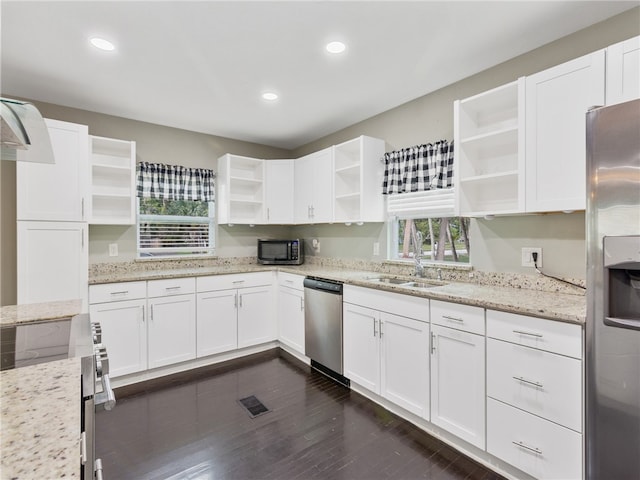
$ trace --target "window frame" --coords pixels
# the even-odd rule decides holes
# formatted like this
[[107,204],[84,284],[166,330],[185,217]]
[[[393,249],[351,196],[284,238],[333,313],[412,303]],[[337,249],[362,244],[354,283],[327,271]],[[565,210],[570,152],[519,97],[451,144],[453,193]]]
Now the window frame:
[[[182,259],[192,257],[201,258],[215,256],[217,235],[217,228],[215,200],[207,202],[209,215],[205,217],[169,215],[143,214],[140,213],[140,201],[141,197],[136,197],[136,259],[151,259],[155,260],[164,259]],[[198,247],[189,247],[187,252],[184,251],[186,247],[163,247],[156,249],[157,254],[151,249],[142,249],[140,245],[141,224],[146,221],[152,222],[177,223],[189,223],[208,224],[209,247],[202,248],[200,252],[192,250],[198,250]]]

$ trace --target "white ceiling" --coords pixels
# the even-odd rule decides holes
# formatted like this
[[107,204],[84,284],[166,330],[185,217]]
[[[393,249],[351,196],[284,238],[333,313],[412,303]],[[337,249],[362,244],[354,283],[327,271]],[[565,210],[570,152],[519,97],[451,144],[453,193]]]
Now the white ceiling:
[[[6,97],[11,95],[174,127],[292,149],[404,103],[638,5],[640,2],[588,1],[515,2],[403,1],[255,1],[133,1],[33,2],[1,0],[1,91]],[[88,45],[88,37],[100,35],[117,44],[116,52],[101,52]],[[331,57],[324,50],[324,44],[337,38],[348,44],[346,53]],[[267,89],[281,94],[277,102],[265,102],[260,96]]]

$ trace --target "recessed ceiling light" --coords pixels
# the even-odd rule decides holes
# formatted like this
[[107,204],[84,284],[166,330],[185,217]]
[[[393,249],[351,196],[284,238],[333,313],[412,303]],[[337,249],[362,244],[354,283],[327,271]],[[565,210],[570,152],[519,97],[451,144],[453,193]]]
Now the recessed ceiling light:
[[91,44],[95,47],[102,50],[107,51],[111,51],[115,50],[115,45],[111,42],[103,38],[98,37],[94,37],[90,39]]
[[266,92],[262,94],[262,98],[269,101],[273,101],[278,99],[278,94],[277,94],[273,92]]
[[325,48],[330,53],[336,54],[344,52],[347,46],[343,43],[338,41],[334,41],[329,43],[328,43]]

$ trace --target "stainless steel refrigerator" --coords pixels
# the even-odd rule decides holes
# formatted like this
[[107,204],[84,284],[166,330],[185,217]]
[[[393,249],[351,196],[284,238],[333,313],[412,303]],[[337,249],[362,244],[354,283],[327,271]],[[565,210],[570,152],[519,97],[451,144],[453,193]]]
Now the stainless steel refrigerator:
[[587,311],[586,337],[586,479],[591,480],[640,480],[640,99],[626,103],[594,109],[587,113]]

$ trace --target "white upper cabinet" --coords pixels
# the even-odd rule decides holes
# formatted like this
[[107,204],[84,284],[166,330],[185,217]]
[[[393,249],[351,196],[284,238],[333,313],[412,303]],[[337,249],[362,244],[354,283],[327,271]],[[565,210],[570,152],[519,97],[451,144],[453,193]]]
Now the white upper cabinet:
[[526,211],[534,212],[585,210],[586,197],[586,164],[586,126],[585,115],[592,106],[604,105],[605,81],[605,50],[600,50],[533,75],[526,78]]
[[333,146],[310,154],[295,160],[294,167],[294,220],[295,224],[314,223],[328,223],[333,222],[332,195],[333,155]]
[[266,222],[270,224],[292,224],[294,217],[293,209],[294,201],[294,160],[265,160],[266,214]]
[[636,37],[613,45],[607,48],[606,54],[607,58],[606,97],[606,105],[615,104],[635,99],[640,97],[640,37]]
[[217,194],[218,223],[225,224],[265,224],[265,211],[264,160],[228,154],[218,159]]
[[382,193],[382,185],[384,170],[382,159],[385,148],[384,141],[371,137],[361,136],[355,139],[345,142],[334,147],[334,164],[333,183],[334,201],[333,205],[334,221],[347,223],[358,222],[384,222],[384,201]]
[[136,146],[135,142],[100,137],[90,136],[90,167],[89,224],[114,224],[131,225],[135,223],[135,200],[136,196],[135,183],[135,166]]
[[505,214],[523,212],[525,207],[525,157],[524,142],[525,82],[524,77],[514,82],[454,103],[454,137],[459,167],[455,169],[457,201],[461,215],[476,216],[500,213]]
[[86,220],[85,211],[85,201],[87,182],[88,148],[88,126],[54,120],[46,119],[55,159],[55,164],[45,164],[26,162],[18,162],[16,175],[17,193],[17,220],[64,221],[80,222]]

